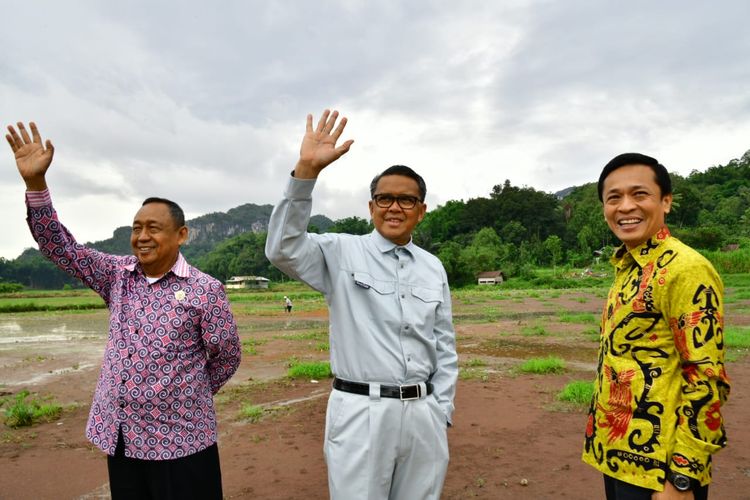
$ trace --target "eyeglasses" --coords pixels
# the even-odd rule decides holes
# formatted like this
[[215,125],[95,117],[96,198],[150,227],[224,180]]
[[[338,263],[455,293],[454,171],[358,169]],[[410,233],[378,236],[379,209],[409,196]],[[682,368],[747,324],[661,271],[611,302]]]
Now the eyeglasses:
[[407,195],[400,195],[398,196],[390,194],[377,194],[373,196],[373,200],[378,207],[383,208],[388,208],[392,206],[395,201],[402,209],[413,209],[420,200],[418,197]]

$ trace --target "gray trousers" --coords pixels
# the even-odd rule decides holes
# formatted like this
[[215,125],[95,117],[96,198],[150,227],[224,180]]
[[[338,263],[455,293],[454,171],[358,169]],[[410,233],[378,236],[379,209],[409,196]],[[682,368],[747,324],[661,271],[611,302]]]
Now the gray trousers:
[[330,498],[334,500],[406,500],[439,499],[446,473],[449,457],[446,418],[432,394],[417,400],[406,401],[390,398],[379,398],[379,385],[371,383],[371,397],[333,390],[329,398],[327,411],[324,450],[328,471]]

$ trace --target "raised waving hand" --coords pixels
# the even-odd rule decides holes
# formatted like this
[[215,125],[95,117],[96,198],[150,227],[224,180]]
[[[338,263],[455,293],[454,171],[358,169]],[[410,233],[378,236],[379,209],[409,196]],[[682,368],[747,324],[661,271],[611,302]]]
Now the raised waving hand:
[[44,145],[35,123],[30,121],[31,137],[22,122],[17,123],[18,131],[11,125],[7,126],[9,133],[5,136],[15,156],[18,171],[25,182],[28,190],[33,191],[43,190],[47,188],[45,177],[46,172],[52,161],[54,153],[54,148],[49,138]]
[[316,178],[323,169],[346,153],[354,141],[349,139],[336,148],[337,143],[347,123],[347,118],[342,117],[337,126],[336,123],[339,115],[338,111],[325,110],[318,122],[317,127],[313,130],[313,118],[311,114],[307,115],[306,131],[300,149],[300,157],[295,169],[295,177],[303,179]]

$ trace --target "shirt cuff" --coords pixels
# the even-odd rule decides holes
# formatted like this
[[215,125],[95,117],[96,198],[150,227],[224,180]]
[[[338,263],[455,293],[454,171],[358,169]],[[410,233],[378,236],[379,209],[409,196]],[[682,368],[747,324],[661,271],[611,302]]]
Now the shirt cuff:
[[293,200],[307,200],[311,199],[313,190],[317,179],[300,179],[290,176],[287,186],[284,193],[285,198]]
[[26,202],[29,207],[40,207],[47,206],[51,205],[51,197],[48,189],[45,189],[41,191],[26,191],[25,195],[26,197]]

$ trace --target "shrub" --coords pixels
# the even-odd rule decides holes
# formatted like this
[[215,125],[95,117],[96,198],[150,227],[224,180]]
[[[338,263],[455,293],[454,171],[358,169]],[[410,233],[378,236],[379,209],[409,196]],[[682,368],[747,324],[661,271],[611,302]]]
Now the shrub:
[[19,292],[23,290],[23,285],[15,282],[0,282],[0,293],[12,293]]

